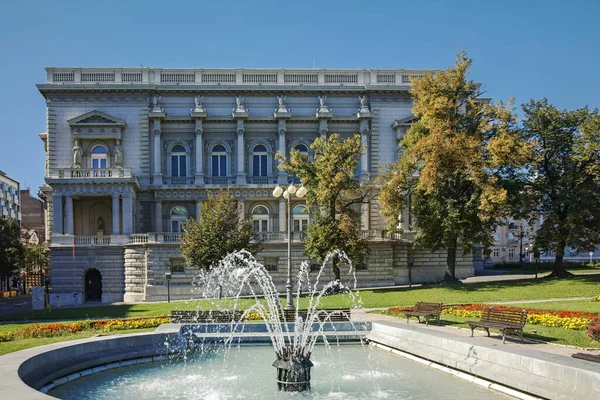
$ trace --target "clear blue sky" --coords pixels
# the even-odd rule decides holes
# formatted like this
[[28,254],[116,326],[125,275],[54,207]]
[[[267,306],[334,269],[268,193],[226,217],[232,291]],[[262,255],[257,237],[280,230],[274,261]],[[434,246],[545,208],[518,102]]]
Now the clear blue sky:
[[457,1],[380,1],[372,0],[352,1],[314,0],[278,1],[174,1],[133,0],[71,1],[4,1],[0,7],[0,168],[35,192],[43,184],[44,152],[38,134],[45,131],[45,104],[34,84],[45,82],[45,66],[118,67],[146,65],[152,67],[230,67],[311,68],[315,64],[317,68],[445,68],[453,63],[456,51],[465,50],[474,61],[472,79],[483,83],[487,96],[504,100],[513,95],[519,104],[533,98],[546,97],[559,108],[600,107],[600,0]]

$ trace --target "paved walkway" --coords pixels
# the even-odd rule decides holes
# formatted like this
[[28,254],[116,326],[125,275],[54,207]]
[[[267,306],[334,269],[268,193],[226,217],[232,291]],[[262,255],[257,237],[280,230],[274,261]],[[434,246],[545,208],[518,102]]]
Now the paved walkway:
[[[539,342],[526,338],[523,344],[519,338],[514,339],[509,336],[505,339],[513,345],[524,348],[530,348],[549,353],[562,355],[570,357],[576,353],[586,353],[596,355],[600,355],[600,349],[584,349],[563,345],[554,344],[543,342]],[[361,322],[383,322],[406,323],[406,320],[390,316],[374,313],[367,312],[374,309],[358,309],[352,311],[352,321]],[[426,325],[422,322],[419,326],[425,327],[432,330],[446,333],[448,335],[467,337],[471,337],[471,329],[444,325],[439,326],[434,324]],[[502,345],[500,333],[493,333],[489,339],[492,341],[496,341],[498,345]],[[473,336],[486,336],[486,332],[476,330]],[[416,320],[412,320],[407,324],[418,324]]]

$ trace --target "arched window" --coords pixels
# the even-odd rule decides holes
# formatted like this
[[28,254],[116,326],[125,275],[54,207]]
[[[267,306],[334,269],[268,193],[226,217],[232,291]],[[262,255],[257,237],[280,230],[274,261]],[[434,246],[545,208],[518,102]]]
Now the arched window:
[[187,177],[187,153],[185,147],[179,144],[173,147],[171,151],[171,177]]
[[267,149],[263,144],[259,144],[253,147],[252,164],[252,175],[255,177],[267,177],[268,175]]
[[92,166],[93,169],[107,169],[107,148],[101,145],[97,145],[93,147],[91,154]]
[[211,158],[212,164],[211,175],[214,177],[227,177],[227,154],[225,146],[220,144],[216,144],[212,149],[212,160]]
[[309,218],[308,208],[303,205],[299,205],[294,208],[292,212],[293,224],[293,231],[297,232],[301,232],[306,230],[308,226]]
[[302,144],[299,144],[295,146],[294,149],[299,151],[301,153],[307,156],[308,158],[309,151],[308,153],[308,148],[306,145]]
[[172,208],[170,215],[171,224],[171,232],[183,232],[183,224],[188,218],[188,212],[186,208],[182,206],[176,206]]
[[264,206],[260,205],[255,207],[252,212],[253,227],[256,232],[269,232],[269,210]]

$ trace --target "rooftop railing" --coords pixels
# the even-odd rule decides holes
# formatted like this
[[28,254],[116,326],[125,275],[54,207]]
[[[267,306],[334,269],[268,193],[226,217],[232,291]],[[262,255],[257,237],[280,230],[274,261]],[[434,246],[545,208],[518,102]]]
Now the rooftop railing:
[[409,86],[411,78],[419,78],[424,76],[429,70],[378,69],[341,70],[313,69],[182,69],[138,68],[84,68],[51,67],[47,68],[47,84],[108,84],[112,85],[119,84],[125,85],[140,84],[165,85],[233,85],[324,86],[362,86],[366,85],[389,86]]

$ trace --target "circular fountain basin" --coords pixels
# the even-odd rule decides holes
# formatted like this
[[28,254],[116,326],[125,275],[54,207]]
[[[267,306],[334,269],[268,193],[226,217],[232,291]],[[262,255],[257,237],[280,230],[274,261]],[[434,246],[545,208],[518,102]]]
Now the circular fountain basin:
[[102,372],[66,383],[48,392],[52,396],[66,400],[105,399],[117,400],[136,399],[259,399],[263,400],[299,397],[305,399],[343,398],[348,399],[421,399],[444,398],[479,399],[505,399],[509,397],[496,392],[472,385],[451,375],[445,374],[367,345],[333,345],[329,347],[324,345],[316,347],[311,359],[314,364],[310,390],[302,393],[279,392],[275,377],[275,369],[270,366],[275,355],[269,346],[233,346],[226,354],[222,347],[210,347],[190,355],[186,360],[166,361],[125,367]]

